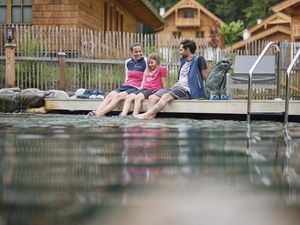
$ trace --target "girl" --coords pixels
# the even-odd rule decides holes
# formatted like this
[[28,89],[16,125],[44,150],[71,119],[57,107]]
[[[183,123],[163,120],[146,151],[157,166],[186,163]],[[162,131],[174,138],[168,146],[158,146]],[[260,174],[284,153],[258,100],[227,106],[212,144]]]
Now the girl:
[[167,69],[164,67],[160,65],[160,59],[158,54],[156,53],[152,53],[149,57],[147,61],[148,67],[145,73],[145,77],[143,87],[143,89],[136,91],[135,92],[130,94],[126,97],[122,112],[120,116],[124,117],[129,113],[131,106],[131,105],[134,101],[134,105],[133,116],[139,114],[143,100],[148,98],[151,95],[162,88],[166,88],[167,73]]

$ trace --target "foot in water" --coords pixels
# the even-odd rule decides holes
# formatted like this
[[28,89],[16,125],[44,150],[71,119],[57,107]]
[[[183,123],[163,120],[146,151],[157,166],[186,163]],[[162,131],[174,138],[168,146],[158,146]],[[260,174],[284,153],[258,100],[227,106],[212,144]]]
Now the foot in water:
[[98,111],[92,111],[88,113],[87,116],[104,116],[98,113],[96,112]]
[[146,119],[152,119],[152,117],[150,117],[145,113],[141,114],[135,115],[133,117],[137,119],[143,120]]

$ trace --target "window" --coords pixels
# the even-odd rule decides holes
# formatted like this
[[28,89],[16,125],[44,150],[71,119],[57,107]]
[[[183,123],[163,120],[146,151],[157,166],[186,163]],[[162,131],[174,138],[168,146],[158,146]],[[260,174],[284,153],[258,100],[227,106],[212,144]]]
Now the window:
[[124,24],[123,17],[123,12],[111,2],[105,1],[104,2],[104,6],[103,21],[103,25],[104,31],[123,31],[123,22]]
[[196,31],[196,38],[204,38],[204,32],[202,31]]
[[32,23],[32,0],[0,0],[0,23],[26,23],[28,24]]
[[183,18],[194,18],[195,15],[195,11],[193,10],[186,10],[184,11],[183,12]]
[[172,32],[172,36],[175,38],[180,38],[181,36],[181,32],[175,31],[176,32]]

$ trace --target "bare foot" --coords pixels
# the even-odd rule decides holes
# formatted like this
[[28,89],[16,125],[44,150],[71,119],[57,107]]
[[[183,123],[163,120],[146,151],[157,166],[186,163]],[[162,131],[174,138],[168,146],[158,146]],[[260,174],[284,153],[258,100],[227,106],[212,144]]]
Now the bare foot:
[[94,111],[92,111],[88,113],[87,116],[104,116],[104,114],[100,112]]
[[96,111],[92,111],[88,113],[87,116],[96,116]]
[[145,113],[141,114],[135,115],[133,117],[137,119],[141,119],[141,120],[145,119],[149,119],[150,117]]

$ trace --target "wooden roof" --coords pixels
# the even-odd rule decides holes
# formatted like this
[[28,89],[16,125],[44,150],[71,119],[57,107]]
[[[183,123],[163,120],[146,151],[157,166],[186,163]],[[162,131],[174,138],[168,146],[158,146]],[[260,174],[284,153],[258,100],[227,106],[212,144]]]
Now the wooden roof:
[[291,35],[291,31],[290,27],[285,26],[281,25],[277,25],[269,29],[267,29],[257,34],[252,36],[246,40],[243,40],[236,43],[232,46],[232,49],[238,49],[246,45],[246,43],[261,39],[271,35],[271,34],[278,33],[282,33],[290,36]]
[[262,23],[256,25],[249,30],[250,32],[251,33],[252,33],[262,28],[266,29],[268,26],[269,25],[275,25],[286,24],[290,24],[291,22],[291,17],[283,13],[279,12],[274,14],[262,21]]
[[154,8],[152,4],[147,0],[116,0],[124,7],[134,15],[137,17],[138,21],[143,23],[147,25],[155,30],[159,30],[163,28],[164,22],[163,18],[162,18]]
[[295,5],[296,4],[300,3],[300,0],[287,0],[283,1],[279,3],[272,7],[270,8],[275,12],[279,12],[288,8]]
[[169,9],[163,16],[164,19],[168,17],[171,14],[177,9],[184,8],[195,8],[199,9],[215,21],[219,22],[220,24],[224,24],[224,22],[207,9],[199,3],[194,0],[181,0]]

